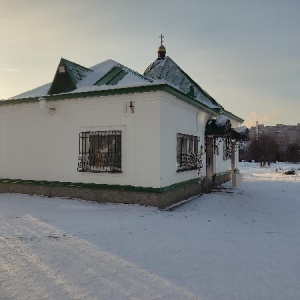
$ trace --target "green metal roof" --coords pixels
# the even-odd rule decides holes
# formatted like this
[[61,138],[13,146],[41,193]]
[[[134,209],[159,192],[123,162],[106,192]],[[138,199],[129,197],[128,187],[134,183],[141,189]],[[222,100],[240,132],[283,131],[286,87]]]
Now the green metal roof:
[[186,73],[168,56],[162,59],[157,59],[151,64],[147,68],[144,73],[144,75],[152,79],[157,80],[163,80],[180,90],[189,96],[211,107],[219,107],[220,109],[224,109],[218,102],[205,91]]
[[127,73],[120,67],[114,67],[112,70],[105,75],[98,81],[94,84],[98,86],[107,85],[114,85],[124,78]]
[[[168,56],[163,60],[157,60],[146,69],[144,76],[112,60],[108,60],[91,68],[87,68],[62,58],[59,64],[52,83],[38,88],[19,95],[19,97],[13,98],[8,100],[0,101],[0,106],[37,102],[38,98],[42,96],[51,101],[79,98],[125,94],[155,91],[163,91],[173,95],[182,100],[208,113],[213,117],[218,117],[221,113],[232,119],[242,123],[242,119],[227,111],[220,105],[196,83],[174,62]],[[106,85],[115,85],[114,89],[102,90],[95,90],[95,86],[103,86]],[[126,75],[131,76],[129,81],[124,80],[126,83],[123,87],[119,84]],[[128,82],[134,77],[136,81],[132,81],[136,86],[129,86]],[[76,88],[79,91],[75,92]],[[158,79],[158,82],[154,81]]]

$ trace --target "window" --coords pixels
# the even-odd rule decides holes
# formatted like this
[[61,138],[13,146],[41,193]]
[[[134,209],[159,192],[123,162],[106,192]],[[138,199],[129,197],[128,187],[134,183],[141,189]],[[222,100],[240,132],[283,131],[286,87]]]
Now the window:
[[179,172],[189,170],[198,169],[199,167],[199,150],[198,152],[200,138],[196,136],[182,134],[178,133],[177,136],[177,172]]
[[121,131],[96,131],[92,132],[81,132],[79,135],[79,157],[78,166],[77,170],[81,172],[109,172],[118,173],[122,172],[121,167]]

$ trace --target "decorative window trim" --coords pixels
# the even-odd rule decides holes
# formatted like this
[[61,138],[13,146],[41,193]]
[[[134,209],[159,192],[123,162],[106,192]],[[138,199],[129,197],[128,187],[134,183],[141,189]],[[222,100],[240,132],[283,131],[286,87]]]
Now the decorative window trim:
[[231,159],[231,142],[230,138],[225,138],[223,141],[223,160],[226,161],[226,160]]
[[106,131],[92,131],[80,132],[79,137],[79,150],[78,165],[77,170],[80,172],[103,173],[122,173],[122,130],[108,130]]
[[201,154],[199,153],[199,149],[200,137],[196,136],[178,133],[177,134],[177,155],[176,172],[182,172],[192,170],[196,170],[202,168],[201,158]]

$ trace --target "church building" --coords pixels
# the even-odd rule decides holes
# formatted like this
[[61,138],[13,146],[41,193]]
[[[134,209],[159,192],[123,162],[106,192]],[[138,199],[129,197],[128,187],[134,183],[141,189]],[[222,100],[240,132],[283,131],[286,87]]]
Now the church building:
[[225,109],[168,56],[161,37],[161,44],[158,49],[158,57],[141,74],[111,59],[104,61],[92,67],[86,67],[62,58],[58,64],[52,82],[9,99],[0,102],[0,192],[11,192],[83,199],[101,202],[130,203],[156,206],[162,208],[207,191],[212,187],[230,180],[233,172],[237,167],[239,142],[248,139],[248,130],[241,126],[243,120]]

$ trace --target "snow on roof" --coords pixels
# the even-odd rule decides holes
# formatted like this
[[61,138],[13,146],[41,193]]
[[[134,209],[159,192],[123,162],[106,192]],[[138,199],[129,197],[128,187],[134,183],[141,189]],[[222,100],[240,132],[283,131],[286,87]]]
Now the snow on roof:
[[109,59],[96,65],[90,68],[93,72],[89,72],[84,79],[80,81],[76,84],[78,89],[85,87],[91,87],[100,79],[115,67],[117,67],[118,63],[113,60]]
[[[69,92],[71,93],[86,92],[98,90],[102,90],[113,89],[117,87],[126,87],[146,85],[150,84],[154,81],[125,66],[111,59],[105,61],[91,67],[88,72],[84,72],[84,76],[78,77],[76,78],[78,81],[76,85],[76,89]],[[117,82],[112,84],[106,83],[100,86],[95,85],[99,80],[109,73],[112,69],[117,67],[121,68],[125,73],[124,77]],[[35,97],[39,97],[47,95],[52,84],[53,83],[49,83],[44,85],[21,94],[14,96],[9,99],[17,99]]]
[[[59,64],[52,83],[49,83],[10,98],[9,100],[14,99],[18,99],[38,97],[49,95],[87,92],[112,89],[116,88],[135,87],[143,86],[151,84],[166,84],[182,92],[186,95],[198,101],[202,104],[212,109],[223,109],[223,107],[186,74],[172,59],[167,56],[163,59],[157,59],[148,67],[143,75],[111,59],[104,61],[89,68],[77,64],[62,58]],[[69,88],[61,88],[62,80],[71,81],[74,86]],[[61,77],[63,72],[67,77]],[[59,71],[65,66],[62,72]]]
[[[88,73],[86,77],[81,81],[77,83],[77,88],[72,93],[93,91],[100,90],[104,90],[113,89],[117,87],[128,87],[139,86],[147,84],[152,84],[153,80],[148,79],[142,75],[135,71],[111,59],[105,61],[90,68],[93,72]],[[125,71],[126,75],[115,84],[104,84],[99,86],[95,84],[115,67],[118,67]]]
[[221,115],[216,119],[215,124],[218,126],[224,126],[229,119],[225,116],[223,115]]
[[18,99],[26,98],[37,97],[43,96],[47,95],[47,93],[52,83],[48,83],[46,84],[41,86],[23,93],[20,94],[13,97],[9,98],[9,100]]
[[[76,89],[73,91],[69,92],[70,94],[75,93],[79,93],[96,91],[113,90],[117,88],[125,88],[138,87],[145,86],[153,84],[152,82],[131,83],[126,83],[126,80],[123,84],[121,81],[116,85],[103,85],[99,86],[95,85],[94,86],[84,87]],[[126,78],[125,76],[124,78]]]

